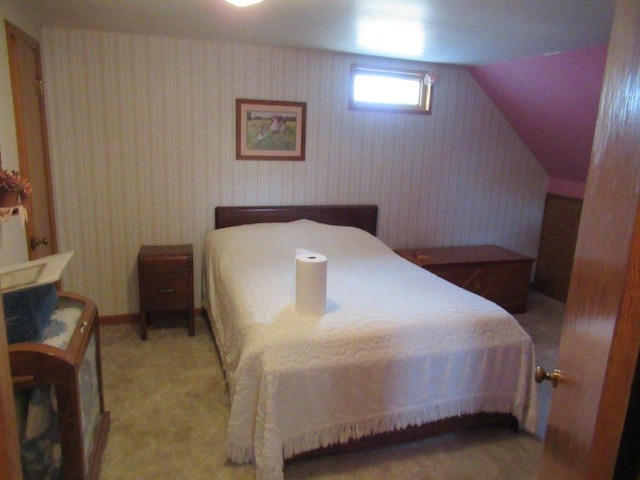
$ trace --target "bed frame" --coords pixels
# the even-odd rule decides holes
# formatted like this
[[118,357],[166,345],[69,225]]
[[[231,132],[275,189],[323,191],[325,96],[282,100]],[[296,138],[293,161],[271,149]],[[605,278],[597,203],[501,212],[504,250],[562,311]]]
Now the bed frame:
[[360,228],[376,236],[377,231],[377,220],[378,208],[374,205],[310,205],[306,206],[244,206],[236,207],[220,206],[215,208],[215,229],[246,224],[274,222],[289,222],[301,219],[307,219],[327,224],[343,226],[352,226]]
[[[301,219],[307,219],[332,225],[355,226],[375,235],[377,231],[377,218],[378,208],[374,205],[309,205],[307,206],[221,206],[215,208],[215,228],[222,228],[246,224],[276,222],[288,222]],[[518,419],[510,414],[487,412],[458,416],[426,424],[413,426],[400,430],[382,433],[302,453],[285,460],[286,464],[301,458],[306,458],[333,453],[341,453],[381,447],[443,434],[458,430],[490,425],[501,425],[510,427],[514,432],[518,432]]]

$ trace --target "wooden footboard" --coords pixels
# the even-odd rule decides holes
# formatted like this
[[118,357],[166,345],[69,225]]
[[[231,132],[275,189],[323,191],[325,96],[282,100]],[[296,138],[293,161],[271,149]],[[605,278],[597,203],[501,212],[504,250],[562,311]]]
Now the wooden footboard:
[[418,440],[460,430],[481,427],[491,425],[497,425],[511,428],[514,432],[518,433],[518,421],[516,417],[510,414],[498,413],[477,413],[449,418],[427,424],[412,426],[399,430],[377,434],[322,448],[300,453],[284,461],[289,463],[302,459],[315,457],[328,454],[344,453],[379,448],[400,443]]

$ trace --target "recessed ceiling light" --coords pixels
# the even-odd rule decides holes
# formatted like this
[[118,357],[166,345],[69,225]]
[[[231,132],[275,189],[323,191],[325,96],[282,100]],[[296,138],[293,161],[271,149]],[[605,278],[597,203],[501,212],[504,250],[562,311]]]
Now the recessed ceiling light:
[[264,0],[224,0],[227,1],[227,2],[239,7],[245,7],[253,5],[261,2]]

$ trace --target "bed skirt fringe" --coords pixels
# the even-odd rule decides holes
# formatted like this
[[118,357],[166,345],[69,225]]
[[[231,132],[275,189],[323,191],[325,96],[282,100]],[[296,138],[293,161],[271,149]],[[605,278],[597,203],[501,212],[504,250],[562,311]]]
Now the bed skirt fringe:
[[235,444],[232,442],[227,441],[225,444],[225,451],[230,461],[234,463],[241,464],[255,463],[254,452],[252,446],[246,446]]
[[500,400],[483,398],[469,400],[463,404],[456,402],[449,404],[398,412],[380,417],[343,425],[333,425],[320,430],[316,430],[286,439],[283,444],[283,458],[287,459],[308,451],[354,440],[382,433],[400,430],[413,426],[479,412],[510,413],[520,419],[522,412],[512,412],[513,398],[507,398]]
[[[482,396],[478,398],[470,398],[460,401],[398,412],[357,422],[320,428],[284,439],[281,445],[281,449],[274,446],[266,447],[265,455],[256,462],[253,448],[227,442],[226,450],[230,460],[236,463],[256,463],[257,480],[282,480],[284,460],[306,452],[382,433],[400,430],[409,427],[479,412],[513,414],[519,421],[523,420],[523,412],[513,406],[513,398],[489,398]],[[278,458],[271,456],[279,451]]]

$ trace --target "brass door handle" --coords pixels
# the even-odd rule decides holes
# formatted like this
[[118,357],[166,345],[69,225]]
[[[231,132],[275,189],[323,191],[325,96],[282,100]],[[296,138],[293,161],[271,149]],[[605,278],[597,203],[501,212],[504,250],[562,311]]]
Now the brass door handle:
[[552,382],[553,388],[556,388],[558,380],[560,376],[560,370],[554,369],[552,373],[548,373],[541,367],[537,365],[535,373],[535,380],[538,384],[544,381],[544,380],[548,380]]
[[34,250],[36,249],[38,245],[48,245],[49,241],[47,237],[42,237],[44,238],[40,239],[36,237],[31,237],[29,240],[29,244],[31,249]]

